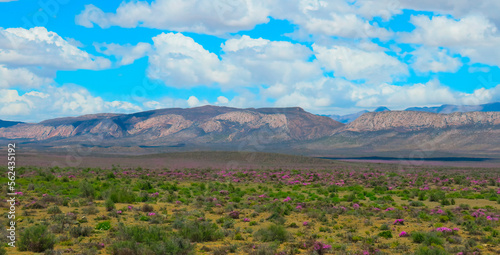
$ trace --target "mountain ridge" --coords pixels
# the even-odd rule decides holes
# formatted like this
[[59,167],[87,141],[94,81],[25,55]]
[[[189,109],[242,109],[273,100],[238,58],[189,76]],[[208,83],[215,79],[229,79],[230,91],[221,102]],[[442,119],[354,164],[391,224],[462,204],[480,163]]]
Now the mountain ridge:
[[36,124],[23,123],[11,128],[0,128],[0,137],[8,139],[26,139],[36,141],[40,141],[52,139],[75,139],[75,137],[88,138],[94,136],[102,136],[106,139],[129,139],[135,138],[154,144],[154,140],[168,137],[174,142],[179,142],[183,140],[195,140],[202,143],[222,141],[230,142],[234,140],[244,140],[257,130],[266,132],[277,141],[299,140],[312,139],[331,134],[334,129],[344,125],[329,118],[319,116],[309,113],[298,107],[284,108],[249,108],[243,109],[227,107],[208,106],[191,108],[170,108],[127,114],[118,114],[104,113],[46,120]]

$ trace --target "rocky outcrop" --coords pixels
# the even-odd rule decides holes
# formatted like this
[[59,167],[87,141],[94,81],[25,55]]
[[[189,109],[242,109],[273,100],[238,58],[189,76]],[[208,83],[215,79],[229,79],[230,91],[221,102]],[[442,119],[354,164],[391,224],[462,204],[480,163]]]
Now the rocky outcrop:
[[69,138],[73,141],[84,140],[91,136],[99,136],[105,139],[119,141],[125,143],[166,145],[170,141],[178,143],[187,140],[194,143],[233,142],[246,140],[257,132],[263,131],[269,139],[265,139],[264,143],[278,143],[283,141],[312,139],[327,136],[333,134],[334,130],[344,125],[327,117],[317,116],[307,112],[300,108],[283,108],[241,109],[225,107],[204,106],[196,108],[183,109],[173,108],[124,115],[110,114],[99,114],[76,117],[52,119],[35,124],[20,124],[12,127],[0,128],[0,138],[13,139],[25,139],[35,141],[41,141],[49,139],[64,141]]
[[341,131],[353,131],[357,132],[386,130],[409,131],[414,131],[426,129],[439,129],[470,126],[491,126],[500,125],[500,112],[472,112],[462,113],[440,114],[425,112],[399,111],[393,111],[389,112],[379,112],[365,113],[357,119],[344,127]]

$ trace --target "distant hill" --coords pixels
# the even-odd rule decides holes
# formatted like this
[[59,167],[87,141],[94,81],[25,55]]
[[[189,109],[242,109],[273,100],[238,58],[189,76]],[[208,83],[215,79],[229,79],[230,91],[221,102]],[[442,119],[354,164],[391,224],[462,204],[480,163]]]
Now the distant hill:
[[474,112],[443,114],[439,114],[427,112],[407,111],[386,111],[365,113],[354,121],[336,130],[334,135],[308,142],[300,147],[303,151],[310,151],[316,154],[354,156],[379,155],[391,157],[426,157],[466,155],[473,157],[482,157],[489,155],[495,158],[500,158],[500,112]]
[[[366,110],[355,113],[344,115],[325,115],[339,122],[346,124],[351,122],[355,120],[359,117],[365,113],[371,112],[367,110]],[[390,111],[390,109],[386,107],[382,106],[377,108],[372,112],[379,112]]]
[[63,150],[69,146],[92,147],[94,152],[111,153],[142,154],[179,151],[243,151],[247,150],[256,151],[287,153],[305,155],[384,155],[393,157],[400,154],[427,151],[439,152],[443,155],[454,154],[495,155],[500,157],[500,112],[457,112],[449,114],[415,111],[390,111],[384,107],[379,108],[374,112],[363,113],[360,117],[346,125],[327,117],[309,113],[298,107],[284,108],[250,108],[244,109],[213,106],[204,106],[186,109],[176,108],[163,109],[127,114],[97,114],[47,120],[36,124],[20,123],[6,127],[0,127],[0,140],[14,140],[23,145],[37,150]]
[[300,108],[263,108],[257,109],[251,108],[245,109],[211,106],[184,109],[178,108],[163,109],[129,114],[98,114],[47,120],[36,124],[23,124],[13,127],[0,128],[0,138],[13,139],[23,139],[29,141],[44,141],[55,144],[68,143],[88,143],[97,139],[101,145],[173,146],[192,144],[230,144],[237,145],[244,141],[259,144],[277,143],[287,141],[314,139],[332,134],[335,129],[344,125],[327,117],[318,116],[307,112]]
[[0,120],[0,128],[4,128],[14,126],[18,124],[20,124],[24,122],[8,121]]
[[[491,111],[496,112],[500,111],[500,102],[495,102],[497,103],[493,103],[478,105],[444,105],[432,107],[411,107],[404,110],[405,111],[429,112],[434,113],[440,113],[447,114],[457,112],[472,112],[476,111],[483,112],[487,112]],[[342,123],[347,124],[355,120],[362,115],[370,111],[365,110],[356,113],[344,115],[324,115]],[[373,112],[378,112],[391,111],[389,108],[382,106],[374,110]]]
[[445,113],[445,114],[457,112],[471,112],[475,111],[484,112],[492,111],[496,112],[500,111],[500,102],[495,102],[497,103],[493,103],[478,105],[444,105],[433,107],[415,107],[407,108],[406,111],[417,111],[437,113]]

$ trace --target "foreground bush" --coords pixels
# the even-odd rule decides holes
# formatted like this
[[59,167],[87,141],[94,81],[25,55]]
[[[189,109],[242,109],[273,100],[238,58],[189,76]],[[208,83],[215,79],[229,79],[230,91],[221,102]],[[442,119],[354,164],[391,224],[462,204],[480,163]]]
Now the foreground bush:
[[55,236],[47,230],[47,226],[41,225],[37,225],[24,229],[20,235],[18,246],[19,251],[23,251],[42,252],[53,248],[56,242],[55,240]]
[[216,241],[221,239],[225,236],[216,224],[205,221],[201,222],[197,221],[186,221],[181,227],[179,231],[179,235],[190,240],[193,242],[199,242]]
[[288,240],[289,235],[287,231],[283,226],[279,225],[271,225],[267,227],[259,229],[255,234],[254,236],[257,240],[265,242],[274,241],[284,242]]
[[176,254],[183,255],[192,253],[194,247],[189,240],[174,236],[174,234],[169,233],[162,228],[154,226],[150,227],[146,227],[134,226],[128,227],[121,225],[118,230],[116,238],[120,241],[114,243],[110,248],[113,255],[141,255],[146,254],[165,255]]

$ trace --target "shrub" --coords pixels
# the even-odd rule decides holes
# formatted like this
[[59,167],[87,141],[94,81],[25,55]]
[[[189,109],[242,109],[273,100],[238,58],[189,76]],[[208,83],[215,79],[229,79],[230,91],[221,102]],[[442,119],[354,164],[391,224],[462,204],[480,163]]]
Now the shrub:
[[109,199],[116,203],[132,203],[136,201],[136,195],[131,189],[127,188],[116,188],[112,189],[109,195]]
[[82,197],[90,198],[94,198],[95,194],[95,190],[93,186],[86,180],[80,182],[80,193]]
[[271,225],[267,227],[259,229],[254,235],[254,236],[257,240],[265,242],[274,241],[278,241],[282,243],[288,240],[289,235],[286,229],[281,225]]
[[34,225],[36,226],[27,227],[20,235],[18,247],[19,251],[43,252],[47,250],[53,249],[56,242],[55,236],[47,230],[47,226],[41,225]]
[[72,237],[77,238],[81,236],[90,236],[91,232],[92,232],[92,228],[87,226],[87,227],[76,226],[71,228],[70,227],[69,233]]
[[110,221],[103,221],[105,222],[101,222],[97,224],[96,229],[99,230],[109,230],[111,227]]
[[155,254],[174,254],[185,255],[190,254],[193,249],[193,245],[187,240],[177,237],[165,237],[161,240],[155,242],[139,243],[134,240],[125,241],[121,241],[113,243],[110,248],[111,254],[116,255],[132,255]]
[[154,210],[153,206],[152,206],[148,204],[143,204],[142,208],[141,206],[141,211],[144,212],[152,212]]
[[115,209],[115,205],[112,199],[108,198],[105,202],[105,207],[107,211],[111,211],[111,210]]
[[422,243],[428,246],[435,245],[441,245],[444,243],[443,239],[439,237],[437,233],[433,232],[427,233],[418,232],[414,232],[411,234],[411,238],[414,243]]
[[211,223],[207,221],[188,221],[181,224],[181,228],[178,233],[184,238],[188,239],[193,242],[199,242],[216,241],[222,239],[224,235],[217,225],[215,223]]
[[52,206],[54,207],[50,207],[47,211],[48,214],[58,214],[62,213],[62,212],[58,206]]
[[425,239],[425,234],[421,232],[414,232],[411,234],[411,238],[414,243],[423,243]]
[[418,255],[446,255],[448,254],[443,248],[434,246],[429,247],[425,246],[422,246],[413,254]]
[[378,236],[388,239],[392,238],[393,236],[391,231],[389,230],[385,231],[383,231],[378,234]]
[[82,209],[82,212],[85,214],[94,215],[100,212],[99,211],[95,206],[88,206],[90,207],[86,207]]
[[229,217],[233,218],[234,219],[239,219],[240,212],[238,211],[232,211],[229,213]]

